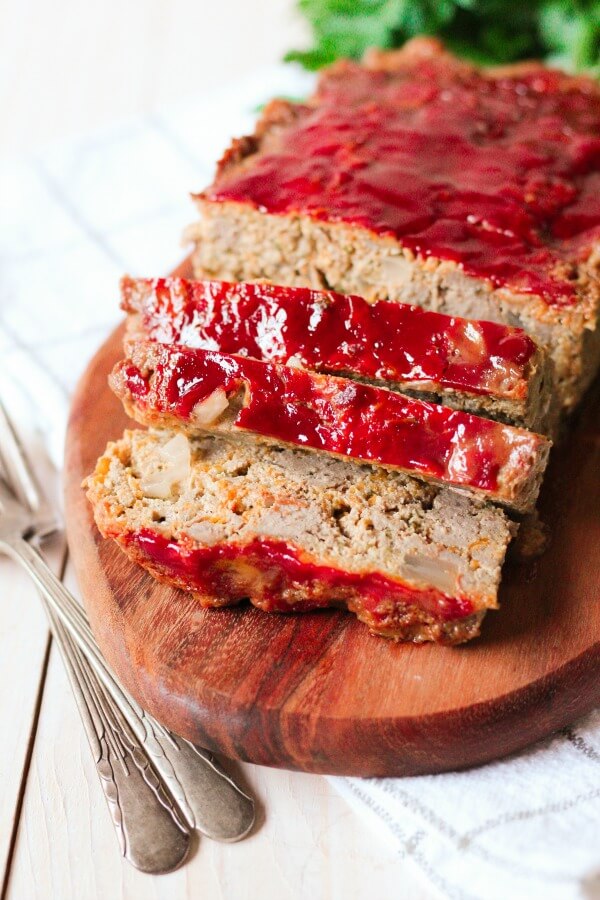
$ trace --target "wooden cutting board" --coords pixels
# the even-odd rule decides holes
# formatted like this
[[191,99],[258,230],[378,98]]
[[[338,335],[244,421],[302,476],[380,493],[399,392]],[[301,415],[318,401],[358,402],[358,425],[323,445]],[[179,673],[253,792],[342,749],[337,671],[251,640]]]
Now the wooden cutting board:
[[81,380],[73,402],[68,434],[65,473],[66,507],[69,546],[94,632],[106,657],[133,696],[174,732],[225,755],[262,764],[325,773],[371,776],[431,773],[476,765],[508,754],[562,727],[600,703],[600,390],[586,400],[568,444],[554,453],[541,500],[541,515],[552,531],[552,545],[541,559],[525,565],[507,564],[501,591],[501,611],[487,614],[481,638],[460,648],[402,645],[372,636],[352,615],[335,610],[288,616],[262,613],[247,605],[223,610],[202,610],[189,595],[158,584],[97,533],[81,484],[109,440],[118,438],[129,422],[106,385],[107,374],[121,354],[121,328],[100,348]]

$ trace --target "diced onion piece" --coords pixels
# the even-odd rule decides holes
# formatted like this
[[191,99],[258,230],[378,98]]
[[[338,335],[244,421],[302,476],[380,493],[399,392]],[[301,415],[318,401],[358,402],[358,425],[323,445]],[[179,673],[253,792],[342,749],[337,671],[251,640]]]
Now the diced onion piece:
[[418,583],[424,586],[433,587],[448,596],[454,596],[458,589],[459,572],[456,566],[452,562],[429,557],[418,554],[409,555],[405,558],[402,570],[402,577],[412,583]]
[[152,460],[152,465],[140,480],[140,485],[143,492],[147,497],[157,499],[166,499],[170,497],[174,487],[188,481],[191,468],[191,453],[188,439],[182,434],[177,434],[159,449]]
[[477,366],[489,364],[489,356],[483,329],[476,322],[468,322],[465,326],[458,329],[453,333],[447,335],[448,346],[452,348],[453,353],[460,364]]
[[303,369],[303,362],[301,356],[298,354],[294,354],[287,359],[286,366],[296,369]]
[[381,266],[381,273],[384,280],[389,284],[402,286],[406,284],[411,280],[412,274],[412,264],[410,260],[400,254],[400,256],[388,257],[383,260]]
[[223,526],[215,523],[207,522],[201,522],[190,525],[187,529],[187,533],[192,539],[205,546],[211,546],[224,540],[225,536],[225,530]]
[[223,388],[217,388],[208,396],[203,400],[198,402],[194,407],[192,413],[192,420],[197,424],[201,426],[206,426],[215,422],[228,407],[228,400],[225,392]]
[[491,356],[489,361],[491,365],[488,370],[485,380],[485,385],[489,390],[493,390],[498,394],[509,397],[516,396],[516,397],[525,396],[527,390],[525,381],[519,368],[516,364],[501,359],[497,357]]

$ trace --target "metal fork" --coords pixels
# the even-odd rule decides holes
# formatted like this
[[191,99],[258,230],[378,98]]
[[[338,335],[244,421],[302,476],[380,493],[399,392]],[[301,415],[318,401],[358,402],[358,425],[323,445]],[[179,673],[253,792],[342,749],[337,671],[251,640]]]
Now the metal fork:
[[[125,855],[137,866],[145,869],[156,862],[148,851],[134,854],[133,846],[149,847],[148,830],[138,816],[130,815],[132,827],[125,833],[116,807],[113,801],[116,776],[106,778],[106,758],[114,774],[113,758],[122,761],[128,753],[134,760],[146,783],[152,781],[154,803],[158,795],[163,819],[165,805],[171,805],[171,817],[187,830],[196,829],[215,839],[228,841],[237,840],[247,834],[254,821],[254,803],[223,770],[211,754],[170,733],[147,713],[123,690],[106,664],[93,637],[85,612],[50,570],[30,542],[32,538],[56,529],[57,522],[33,475],[26,456],[5,410],[0,402],[0,458],[14,488],[14,495],[0,481],[0,547],[23,565],[39,587],[49,612],[51,626],[66,663],[93,747],[102,763],[109,805],[119,821],[120,836]],[[134,778],[124,784],[134,794]],[[149,768],[145,756],[152,762]]]
[[190,833],[177,808],[149,763],[139,743],[113,709],[101,685],[51,608],[44,600],[54,640],[60,651],[77,704],[118,840],[122,855],[139,870],[153,874],[169,872],[178,867],[187,857],[190,846]]

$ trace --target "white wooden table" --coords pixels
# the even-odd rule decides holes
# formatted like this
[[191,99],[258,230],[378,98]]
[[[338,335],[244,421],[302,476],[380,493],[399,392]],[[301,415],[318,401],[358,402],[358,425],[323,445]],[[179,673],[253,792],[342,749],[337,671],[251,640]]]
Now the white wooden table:
[[[194,215],[186,193],[203,185],[229,134],[251,125],[254,101],[263,99],[253,74],[257,67],[276,62],[286,48],[304,39],[288,0],[222,0],[217,5],[200,0],[81,3],[65,0],[58,4],[23,0],[4,4],[0,43],[0,116],[3,123],[0,149],[28,156],[0,165],[0,182],[6,216],[0,213],[0,350],[3,364],[17,380],[23,345],[37,364],[46,386],[39,417],[63,403],[88,358],[118,317],[116,280],[125,268],[142,275],[165,272],[180,259],[179,232]],[[2,900],[86,900],[148,897],[241,900],[297,898],[432,897],[397,853],[368,828],[321,777],[243,766],[236,769],[258,799],[259,814],[256,832],[237,846],[200,841],[190,861],[178,873],[154,878],[137,873],[121,860],[105,803],[59,657],[52,646],[38,599],[24,576],[4,558],[0,563],[0,878]],[[215,85],[236,77],[242,121],[223,121],[223,101]],[[59,544],[52,549],[53,564],[60,570],[66,558]],[[177,98],[203,94],[203,103],[176,104]],[[61,140],[66,135],[96,129],[95,137]],[[66,581],[75,588],[67,561]]]

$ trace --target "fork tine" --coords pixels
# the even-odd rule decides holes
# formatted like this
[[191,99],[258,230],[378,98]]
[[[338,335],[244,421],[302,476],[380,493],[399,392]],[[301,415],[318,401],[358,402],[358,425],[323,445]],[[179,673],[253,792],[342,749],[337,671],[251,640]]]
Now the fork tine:
[[4,404],[0,401],[0,454],[9,484],[20,501],[25,504],[31,512],[39,513],[45,504],[41,490],[38,485],[22,445]]
[[25,450],[15,427],[5,406],[0,398],[0,462],[4,470],[5,481],[15,496],[32,514],[35,520],[33,523],[36,543],[42,540],[60,528],[60,519],[40,486],[32,467],[29,457]]

